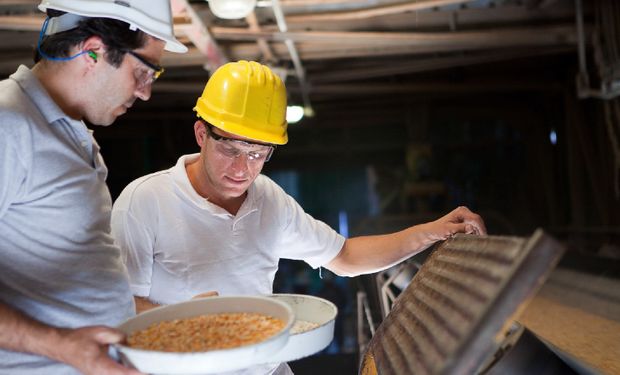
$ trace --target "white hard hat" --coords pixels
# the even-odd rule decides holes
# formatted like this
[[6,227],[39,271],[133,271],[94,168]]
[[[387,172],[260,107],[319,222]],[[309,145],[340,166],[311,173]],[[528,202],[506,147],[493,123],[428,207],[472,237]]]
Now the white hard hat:
[[53,9],[83,16],[92,17],[110,18],[123,21],[129,24],[132,30],[139,29],[150,35],[166,42],[165,50],[181,53],[187,52],[188,48],[174,37],[173,28],[173,20],[169,0],[42,0],[38,8],[45,13],[49,9]]

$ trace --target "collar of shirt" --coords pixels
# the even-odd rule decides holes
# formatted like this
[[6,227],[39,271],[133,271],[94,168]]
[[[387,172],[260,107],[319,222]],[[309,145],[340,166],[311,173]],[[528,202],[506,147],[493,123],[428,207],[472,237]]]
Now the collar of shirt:
[[[185,168],[186,164],[195,161],[199,156],[198,152],[194,154],[184,155],[179,158],[176,165],[172,169],[172,176],[176,187],[188,200],[198,207],[208,211],[215,215],[231,218],[235,217],[220,207],[210,202],[205,198],[199,195],[195,190],[191,184]],[[260,198],[260,194],[256,186],[256,180],[248,189],[248,194],[245,200],[236,216],[237,220],[252,212],[257,210],[257,203]]]
[[26,94],[40,110],[45,119],[51,124],[58,120],[63,119],[70,124],[80,127],[85,127],[83,121],[73,119],[66,115],[53,100],[37,78],[27,66],[20,65],[15,73],[10,76],[22,89]]

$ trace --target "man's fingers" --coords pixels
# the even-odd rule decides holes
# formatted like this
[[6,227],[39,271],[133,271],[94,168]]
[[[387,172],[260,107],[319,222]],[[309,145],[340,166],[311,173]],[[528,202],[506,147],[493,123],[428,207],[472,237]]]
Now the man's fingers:
[[465,206],[461,206],[452,211],[453,215],[454,213],[453,219],[460,223],[461,222],[467,223],[470,226],[458,232],[473,234],[486,235],[487,233],[485,225],[483,220],[480,215],[474,213]]
[[481,228],[474,223],[466,222],[462,222],[458,223],[448,223],[448,232],[445,237],[446,239],[458,233],[473,234],[478,235],[486,233]]
[[466,233],[466,228],[467,224],[461,222],[459,223],[449,223],[447,227],[448,228],[448,232],[446,234],[444,239],[447,239],[453,236],[458,233]]
[[220,294],[216,291],[211,291],[203,293],[197,295],[191,298],[194,299],[206,297],[210,297],[217,296]]
[[108,329],[103,329],[96,333],[95,336],[96,341],[102,344],[112,344],[121,342],[124,339],[125,335],[121,332]]
[[464,233],[469,234],[475,234],[477,230],[476,229],[473,225],[469,224],[466,224],[465,227]]
[[485,235],[487,234],[486,229],[484,222],[480,216],[472,213],[471,217],[466,220],[467,223],[472,227],[474,231],[470,233],[472,233],[480,235]]

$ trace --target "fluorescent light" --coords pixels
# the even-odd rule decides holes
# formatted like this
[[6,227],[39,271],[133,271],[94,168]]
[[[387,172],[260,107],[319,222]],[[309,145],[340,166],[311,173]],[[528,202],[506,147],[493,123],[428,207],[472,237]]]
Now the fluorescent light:
[[287,122],[291,124],[296,123],[302,119],[304,115],[304,108],[300,106],[288,106],[287,109],[286,114],[286,118]]

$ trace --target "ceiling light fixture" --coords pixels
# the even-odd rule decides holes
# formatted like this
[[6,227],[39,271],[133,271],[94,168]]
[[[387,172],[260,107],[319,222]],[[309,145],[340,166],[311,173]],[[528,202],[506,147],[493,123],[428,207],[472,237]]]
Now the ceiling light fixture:
[[294,105],[292,106],[288,106],[287,108],[286,115],[286,119],[289,124],[293,124],[298,122],[303,118],[304,114],[304,108],[300,106],[296,106]]
[[244,18],[252,12],[256,4],[256,0],[209,0],[209,5],[210,9],[214,15],[220,18],[225,19],[239,19]]

